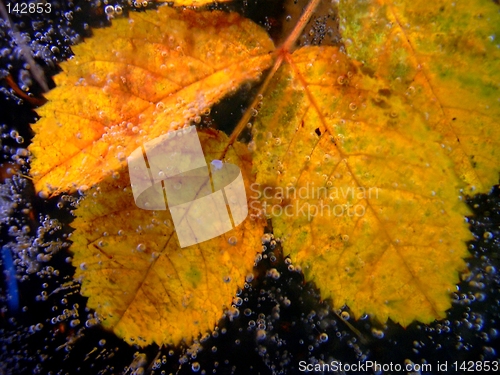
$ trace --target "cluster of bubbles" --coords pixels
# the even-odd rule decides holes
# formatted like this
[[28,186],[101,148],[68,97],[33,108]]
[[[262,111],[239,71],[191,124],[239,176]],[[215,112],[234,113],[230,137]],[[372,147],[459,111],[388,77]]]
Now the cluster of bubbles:
[[53,255],[70,245],[65,240],[66,235],[61,233],[61,225],[57,219],[52,219],[47,215],[40,215],[37,222],[33,220],[34,210],[32,203],[25,193],[28,185],[27,180],[23,177],[15,175],[0,184],[0,221],[3,225],[2,229],[7,232],[2,241],[4,249],[9,249],[14,255],[14,264],[17,273],[24,273],[28,275],[38,272],[44,264],[50,261]]
[[[0,324],[0,373],[72,373],[85,364],[99,367],[110,373],[114,372],[113,357],[120,348],[127,354],[127,349],[113,336],[109,340],[99,327],[100,319],[86,304],[79,291],[80,285],[73,280],[68,249],[72,210],[76,207],[79,197],[68,195],[47,201],[44,196],[35,195],[32,183],[28,176],[30,155],[27,148],[33,134],[28,125],[36,121],[34,107],[42,104],[40,97],[42,87],[34,72],[43,70],[43,83],[50,86],[50,77],[59,70],[56,64],[72,56],[70,47],[90,35],[90,26],[103,26],[108,21],[103,14],[104,4],[97,1],[65,1],[51,0],[51,13],[24,14],[12,12],[8,19],[0,18],[0,78],[2,82],[0,89],[0,215],[1,248],[0,259],[0,313],[2,317]],[[72,362],[75,345],[86,354],[76,362]],[[89,337],[83,346],[78,344],[85,337]],[[92,336],[92,331],[99,331],[98,338]],[[82,18],[84,14],[93,14],[90,18]]]
[[[262,238],[263,251],[257,255],[254,271],[245,277],[245,282],[234,298],[224,317],[210,334],[206,335],[185,350],[179,360],[181,374],[193,373],[210,374],[268,373],[279,374],[292,373],[297,370],[298,362],[294,359],[300,356],[307,356],[311,361],[329,359],[329,350],[330,337],[341,338],[352,343],[352,347],[356,348],[357,337],[341,321],[331,310],[328,303],[319,301],[318,291],[309,283],[304,283],[302,274],[293,265],[289,258],[283,258],[280,240],[274,237],[272,233],[265,233]],[[155,364],[155,374],[167,374],[165,370],[167,362],[157,358]],[[362,354],[357,353],[349,347],[350,359],[362,358]]]
[[[110,0],[76,0],[72,1],[50,0],[50,11],[25,13],[17,12],[9,12],[9,19],[0,18],[0,78],[11,77],[11,86],[15,83],[16,89],[10,88],[3,90],[8,99],[20,104],[27,100],[36,100],[40,93],[51,87],[50,77],[58,72],[57,64],[72,56],[71,46],[83,41],[83,39],[92,35],[92,27],[110,26],[110,21],[114,18],[128,15],[128,11],[136,11],[154,8],[159,3],[154,1]],[[20,94],[17,89],[26,94]]]

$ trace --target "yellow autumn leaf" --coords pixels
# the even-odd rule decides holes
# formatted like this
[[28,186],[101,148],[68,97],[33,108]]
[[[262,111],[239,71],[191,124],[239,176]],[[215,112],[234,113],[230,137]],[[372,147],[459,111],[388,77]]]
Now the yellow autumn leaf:
[[496,167],[500,158],[500,133],[494,125],[500,117],[500,51],[498,38],[500,34],[500,14],[498,4],[490,0],[455,1],[439,0],[430,2],[425,0],[409,1],[366,0],[360,1],[341,0],[339,6],[342,28],[348,54],[353,58],[364,62],[364,68],[388,80],[391,93],[405,96],[414,108],[426,117],[427,124],[441,136],[440,142],[454,164],[458,174],[468,185],[472,192],[487,192],[499,179]]
[[[89,298],[87,305],[95,310],[101,318],[103,326],[110,329],[129,343],[143,346],[151,343],[168,344],[189,343],[200,334],[211,330],[223,314],[225,308],[231,309],[232,299],[238,287],[242,285],[247,274],[252,272],[255,255],[260,246],[263,225],[255,220],[248,219],[235,229],[213,239],[185,248],[180,248],[171,215],[168,210],[149,211],[139,208],[134,202],[128,170],[121,170],[119,176],[109,177],[90,190],[76,211],[77,217],[72,225],[76,229],[72,237],[73,264],[77,267],[75,278],[82,280],[81,293]],[[220,158],[227,143],[227,136],[217,131],[199,132],[207,163]],[[247,183],[251,181],[247,146],[237,143],[225,153],[225,160],[239,166]],[[214,213],[206,212],[204,219],[209,223],[214,221]]]
[[404,97],[392,96],[387,98],[387,82],[361,73],[361,64],[351,61],[335,47],[300,49],[288,57],[270,85],[268,99],[264,101],[256,124],[254,166],[260,186],[254,189],[254,198],[264,198],[266,212],[271,215],[275,234],[283,239],[285,252],[302,268],[307,280],[314,280],[321,290],[322,297],[333,299],[334,307],[339,308],[347,303],[357,318],[366,312],[384,322],[389,318],[406,326],[415,319],[425,322],[442,317],[451,304],[449,295],[458,281],[458,272],[465,267],[463,258],[467,256],[465,241],[471,237],[463,218],[468,212],[464,202],[459,199],[460,181],[454,173],[453,165],[427,125],[424,117],[408,104]]
[[[53,91],[53,104],[45,105],[31,150],[35,156],[32,169],[37,189],[45,189],[51,194],[92,186],[77,213],[74,238],[75,266],[85,263],[79,271],[89,303],[106,319],[104,324],[129,341],[142,344],[186,341],[212,326],[231,293],[227,289],[214,306],[189,299],[197,292],[206,300],[206,286],[195,285],[186,291],[174,290],[177,300],[168,298],[168,289],[158,290],[135,279],[115,298],[113,287],[127,278],[94,273],[88,264],[99,267],[100,242],[121,225],[128,230],[142,228],[123,243],[115,236],[112,248],[117,248],[123,260],[132,259],[148,273],[150,256],[131,254],[149,216],[134,205],[131,191],[117,193],[116,187],[127,188],[125,159],[134,149],[166,132],[187,124],[245,81],[259,78],[265,69],[272,66],[256,100],[229,140],[220,140],[222,146],[242,147],[234,140],[253,112],[259,109],[253,128],[255,151],[253,163],[257,183],[248,186],[254,195],[250,208],[266,203],[276,235],[284,239],[284,250],[320,288],[323,298],[331,298],[337,309],[346,303],[357,317],[366,312],[382,321],[391,319],[405,326],[415,319],[425,322],[444,316],[467,253],[465,242],[471,237],[463,218],[468,212],[461,191],[473,185],[484,191],[498,180],[498,155],[494,145],[499,143],[493,127],[500,117],[492,105],[499,95],[496,81],[478,80],[475,95],[461,95],[463,74],[469,68],[478,78],[483,70],[495,75],[499,60],[456,58],[459,74],[451,74],[455,66],[438,67],[449,49],[433,43],[423,53],[404,44],[394,55],[384,33],[371,34],[365,17],[394,15],[393,5],[363,1],[358,24],[354,8],[342,3],[342,11],[353,10],[342,29],[347,50],[356,57],[349,35],[358,34],[367,55],[356,56],[364,62],[356,62],[334,47],[304,47],[291,54],[291,49],[318,1],[313,0],[299,23],[281,48],[276,51],[261,29],[237,15],[160,9],[149,22],[149,12],[136,16],[132,25],[120,21],[112,33],[98,32],[65,67],[68,72],[55,80],[65,90]],[[217,247],[227,243],[225,237],[197,245],[192,251],[214,257],[205,274],[218,275]],[[154,312],[155,304],[141,305],[142,296],[150,295],[164,307],[179,306],[159,324],[153,320],[164,310]],[[444,75],[421,74],[417,63],[413,76],[404,70],[403,60],[413,63],[423,56],[430,57],[424,64],[429,72],[443,70]],[[449,119],[449,115],[473,111],[461,101],[482,100],[489,104],[479,112]],[[178,280],[191,282],[193,277],[187,267],[196,263],[196,276],[200,268],[192,254],[189,262],[178,263],[183,270]],[[244,238],[237,247],[243,258],[253,259],[256,247],[244,245]],[[156,237],[165,240],[153,222],[146,249],[154,249]],[[247,221],[237,234],[260,237]],[[108,64],[92,56],[101,50],[111,50]],[[407,27],[425,36],[426,29],[416,21]],[[211,312],[204,322],[189,306]],[[163,261],[181,249],[165,246]],[[243,275],[248,268],[238,261],[234,274]],[[102,216],[114,208],[113,224]],[[178,300],[188,298],[187,314]],[[55,155],[52,161],[43,160],[41,153]],[[184,331],[175,331],[176,318]],[[247,170],[246,184],[254,182]],[[476,27],[487,33],[488,27],[482,24]],[[402,38],[390,35],[395,44]],[[481,56],[473,50],[470,56]]]
[[32,127],[36,134],[29,148],[33,156],[31,170],[36,190],[47,196],[78,189],[85,190],[126,165],[126,157],[141,143],[195,121],[216,102],[246,81],[258,79],[271,62],[270,52],[274,47],[266,33],[258,26],[234,13],[212,12],[199,12],[162,7],[157,11],[131,14],[131,18],[114,20],[112,29],[96,30],[93,37],[73,48],[76,57],[60,65],[64,71],[55,77],[56,88],[47,94],[48,102],[37,111],[42,118]]

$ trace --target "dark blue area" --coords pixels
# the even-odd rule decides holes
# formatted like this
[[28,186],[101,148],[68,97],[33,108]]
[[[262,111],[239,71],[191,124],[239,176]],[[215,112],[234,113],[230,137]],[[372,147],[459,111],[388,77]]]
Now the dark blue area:
[[14,267],[11,250],[4,246],[2,249],[3,266],[4,270],[5,283],[7,286],[7,293],[8,295],[7,304],[10,310],[11,314],[17,313],[19,309],[19,293],[17,283],[16,275],[16,271]]

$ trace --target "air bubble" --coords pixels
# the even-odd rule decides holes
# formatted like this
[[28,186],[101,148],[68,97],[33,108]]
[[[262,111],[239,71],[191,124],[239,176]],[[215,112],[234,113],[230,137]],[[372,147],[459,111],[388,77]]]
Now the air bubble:
[[349,312],[345,311],[342,311],[341,316],[342,319],[344,320],[348,320],[350,319],[350,315]]
[[264,234],[261,238],[262,245],[263,244],[268,244],[272,239],[272,235],[268,233]]
[[220,160],[213,160],[211,163],[211,164],[215,170],[219,170],[222,169],[223,165],[223,162]]
[[492,239],[494,237],[492,233],[487,231],[485,233],[484,231],[483,238],[486,239]]
[[78,192],[81,196],[82,195],[90,188],[86,185],[82,185],[78,188]]
[[381,330],[374,328],[372,328],[372,335],[377,338],[382,339],[384,336],[384,332]]
[[27,149],[23,148],[20,148],[16,150],[16,155],[20,156],[21,157],[25,157],[29,155],[29,151]]
[[267,271],[267,276],[272,278],[276,280],[280,278],[280,274],[278,270],[275,268],[273,268]]
[[493,275],[496,274],[496,268],[493,266],[490,265],[485,267],[485,271],[489,274]]
[[49,196],[48,192],[42,190],[42,191],[39,192],[38,195],[41,199],[48,199],[49,197]]
[[261,341],[265,339],[266,337],[266,331],[264,330],[257,330],[256,335],[256,339],[259,341]]
[[192,365],[192,370],[193,372],[197,372],[199,371],[201,367],[199,363],[198,362],[194,362]]

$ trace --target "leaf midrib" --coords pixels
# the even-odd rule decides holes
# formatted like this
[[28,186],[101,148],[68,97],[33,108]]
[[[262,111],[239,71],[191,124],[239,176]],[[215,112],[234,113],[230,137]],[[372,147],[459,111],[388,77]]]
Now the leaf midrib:
[[[434,316],[439,317],[440,315],[436,306],[432,298],[431,299],[425,291],[427,289],[421,285],[420,280],[414,273],[398,249],[398,245],[392,238],[389,233],[389,232],[377,214],[375,209],[371,206],[369,199],[365,197],[364,199],[366,202],[367,206],[383,230],[384,235],[387,239],[391,247],[393,247],[414,281],[415,279],[415,284],[419,291],[425,298],[432,310]],[[299,80],[307,96],[309,101],[316,111],[321,122],[328,133],[332,135],[334,134],[329,123],[327,122],[314,97],[310,90],[306,81],[293,61],[292,56],[288,55],[286,58],[287,63],[291,66],[295,75]],[[367,188],[361,184],[347,161],[349,155],[346,155],[337,145],[332,143],[332,147],[336,149],[340,156],[341,160],[339,164],[343,162],[350,173],[353,180],[359,188]],[[386,247],[382,252],[379,258],[380,258],[389,250]]]

